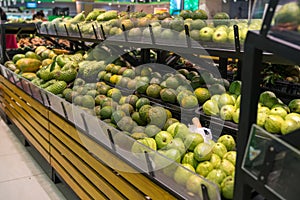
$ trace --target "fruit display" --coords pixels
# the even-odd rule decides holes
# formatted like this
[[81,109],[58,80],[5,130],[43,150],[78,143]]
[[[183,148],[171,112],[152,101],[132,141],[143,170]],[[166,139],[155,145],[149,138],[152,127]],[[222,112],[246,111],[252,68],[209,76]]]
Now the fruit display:
[[[144,145],[166,157],[179,163],[191,171],[213,182],[218,186],[221,193],[227,198],[232,198],[235,155],[235,142],[231,135],[223,135],[216,143],[212,141],[205,143],[203,138],[200,134],[191,132],[187,126],[174,117],[168,109],[153,103],[146,97],[139,94],[145,94],[155,98],[161,97],[168,102],[174,102],[181,98],[181,107],[192,108],[209,97],[208,89],[197,88],[193,94],[191,85],[189,91],[185,88],[181,88],[181,94],[175,91],[185,83],[187,87],[190,80],[185,77],[193,78],[200,75],[196,73],[190,73],[182,69],[178,71],[174,70],[174,74],[170,73],[161,74],[148,67],[131,67],[120,59],[108,64],[104,57],[101,47],[97,47],[92,51],[84,53],[80,52],[73,54],[55,54],[59,52],[40,46],[33,51],[29,51],[24,54],[16,54],[11,61],[6,62],[5,66],[27,79],[42,89],[60,97],[91,114],[130,137],[136,140],[131,147],[131,151],[135,154],[145,152],[140,143]],[[193,181],[202,180],[198,175],[191,178],[181,175],[187,173],[181,167],[171,170],[175,166],[171,165],[162,167],[163,173],[172,178],[176,182],[195,194],[202,195],[198,187],[190,186]],[[126,90],[134,89],[137,93],[128,94],[121,87],[122,79],[124,85],[128,86],[131,80],[135,82]],[[165,80],[165,87],[161,86],[160,82]],[[103,57],[99,59],[99,51]],[[205,73],[212,78],[211,74]],[[207,164],[212,167],[206,168]]]
[[143,12],[135,12],[131,13],[123,12],[118,12],[114,10],[107,11],[96,9],[86,16],[84,12],[78,14],[72,18],[57,18],[50,22],[43,22],[40,28],[40,32],[45,33],[66,35],[67,30],[69,34],[75,35],[79,32],[83,35],[95,36],[95,32],[100,32],[106,36],[112,36],[121,34],[124,31],[128,31],[128,36],[136,38],[142,36],[149,39],[150,34],[150,30],[148,26],[151,25],[154,37],[158,39],[167,39],[175,41],[179,39],[185,41],[186,37],[185,29],[185,25],[187,25],[189,29],[189,35],[195,41],[219,43],[234,43],[234,34],[233,25],[237,25],[240,32],[240,40],[244,41],[248,30],[259,30],[261,25],[261,20],[252,20],[249,24],[247,20],[230,20],[227,13],[216,13],[213,19],[207,19],[207,14],[202,10],[197,10],[193,12],[183,10],[179,16],[173,17],[168,14],[170,13],[151,14],[147,14]]
[[[268,132],[278,134],[286,134],[292,132],[300,127],[299,114],[299,99],[294,99],[290,101],[288,105],[284,104],[273,92],[269,91],[265,91],[260,94],[257,113],[257,124],[260,126],[265,128]],[[239,124],[240,107],[240,103],[241,97],[240,93],[241,87],[241,81],[233,81],[230,86],[228,92],[212,95],[211,98],[204,103],[202,108],[204,113],[209,116],[215,116],[219,117],[223,120],[228,121],[232,121],[235,123]],[[293,116],[290,121],[291,116]]]

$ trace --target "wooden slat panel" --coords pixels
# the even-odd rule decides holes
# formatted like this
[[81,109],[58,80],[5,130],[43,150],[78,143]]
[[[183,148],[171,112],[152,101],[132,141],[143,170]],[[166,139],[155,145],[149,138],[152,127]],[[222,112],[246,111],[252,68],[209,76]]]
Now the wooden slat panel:
[[[55,148],[51,147],[51,158],[53,158],[64,168],[66,172],[68,172],[77,183],[79,185],[92,197],[95,199],[107,199],[107,197],[106,197],[97,190],[81,173],[77,171],[77,169],[72,166],[72,164],[62,156]],[[53,160],[54,159],[51,159],[51,163]],[[75,191],[74,191],[75,193],[77,192]]]
[[48,124],[49,124],[48,120],[48,116],[44,117],[31,106],[29,105],[12,91],[8,88],[5,86],[3,86],[4,90],[6,94],[7,95],[12,98],[17,102],[33,117],[43,126],[47,129],[48,129]]
[[[55,124],[64,130],[73,139],[80,144],[82,144],[82,140],[84,140],[84,145],[88,146],[97,151],[92,152],[100,159],[105,163],[112,163],[119,168],[122,168],[124,171],[115,170],[129,182],[145,194],[149,196],[153,199],[176,199],[176,198],[146,177],[138,172],[111,153],[103,147],[94,141],[83,134],[79,133],[77,129],[69,124],[66,125],[64,120],[50,111],[49,116],[51,120],[56,122]],[[135,173],[128,173],[123,171],[133,172]],[[53,132],[51,129],[51,123],[50,126],[50,131]]]
[[[18,120],[28,131],[43,148],[46,152],[49,152],[50,150],[50,145],[48,141],[43,138],[35,128],[35,127],[31,126],[35,123],[33,123],[34,120],[20,107],[13,101],[11,99],[7,99],[7,102],[13,106],[14,108],[10,107],[12,106],[7,106],[7,109],[10,109]],[[49,134],[45,129],[45,134]]]
[[[71,150],[75,152],[79,157],[96,171],[104,178],[109,182],[113,184],[116,189],[117,189],[128,198],[130,199],[134,199],[135,198],[140,199],[144,198],[145,195],[143,194],[130,184],[121,177],[116,175],[111,168],[105,166],[100,162],[94,158],[91,154],[84,149],[79,146],[75,141],[71,141],[69,140],[65,143],[72,147]],[[64,133],[54,125],[50,123],[50,128],[52,133],[61,139],[61,135],[62,136],[66,134]],[[52,136],[50,136],[50,141],[52,145],[53,139],[52,141]],[[73,148],[77,146],[79,148],[75,148],[76,152]]]
[[77,182],[73,180],[72,176],[70,176],[60,164],[53,158],[51,158],[51,165],[61,177],[72,189],[80,199],[85,200],[90,200],[91,198],[78,184]]
[[22,124],[22,122],[19,122],[18,119],[20,119],[20,115],[19,117],[14,110],[14,109],[9,106],[8,106],[6,110],[5,111],[6,114],[13,122],[19,129],[26,138],[39,152],[47,161],[49,164],[50,162],[50,156],[48,152],[43,148],[40,145],[35,139],[27,130]]
[[114,200],[121,199],[119,200],[124,199],[121,194],[101,177],[94,171],[83,161],[79,158],[71,151],[65,146],[61,143],[72,145],[69,140],[65,140],[67,139],[61,137],[57,139],[53,136],[51,135],[50,137],[51,145],[55,147],[60,153],[74,165],[76,165],[76,168],[84,175],[100,190],[110,199],[116,199]]
[[46,107],[45,107],[40,103],[28,95],[16,86],[10,82],[2,76],[1,77],[0,81],[6,86],[16,93],[19,97],[20,96],[33,107],[40,112],[43,116],[47,117],[48,116],[48,112]]
[[[17,102],[17,104],[14,100],[16,99],[11,100],[10,96],[6,94],[5,95],[5,99],[6,97],[7,101],[12,102],[14,103],[15,109],[17,109],[28,122],[29,123],[35,128],[36,132],[37,132],[45,139],[43,140],[49,141],[49,135],[50,135],[48,131],[47,131],[48,129],[39,124],[38,121],[43,117],[41,116],[37,118],[33,117],[31,114],[26,112],[28,109],[25,103],[24,107],[20,104],[22,103]],[[49,143],[47,146],[49,147]],[[46,126],[48,127],[48,125]]]

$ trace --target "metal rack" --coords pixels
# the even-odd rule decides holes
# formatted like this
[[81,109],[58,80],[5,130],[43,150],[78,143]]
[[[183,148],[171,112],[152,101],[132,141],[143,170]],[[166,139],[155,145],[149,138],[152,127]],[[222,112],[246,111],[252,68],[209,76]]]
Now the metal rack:
[[[237,142],[237,151],[238,153],[235,180],[235,199],[244,199],[242,200],[250,199],[253,189],[267,199],[281,199],[281,197],[267,187],[264,180],[265,176],[255,177],[248,174],[243,168],[243,160],[245,156],[247,144],[250,139],[251,125],[256,123],[257,109],[257,104],[259,97],[259,82],[257,79],[260,75],[262,68],[260,68],[263,58],[263,51],[271,52],[277,56],[283,57],[292,63],[296,64],[300,64],[299,51],[300,53],[300,46],[274,36],[267,34],[269,30],[271,21],[278,1],[270,1],[267,14],[266,16],[260,32],[250,31],[247,36],[245,43],[244,59],[248,59],[249,60],[243,64],[242,75],[243,84],[242,91],[241,110],[239,127]],[[291,133],[291,136],[281,136],[281,140],[286,140],[286,137],[295,137],[293,138],[299,141],[299,135]],[[265,170],[268,175],[269,171],[267,163],[262,171]],[[268,163],[275,162],[270,153],[270,159]]]

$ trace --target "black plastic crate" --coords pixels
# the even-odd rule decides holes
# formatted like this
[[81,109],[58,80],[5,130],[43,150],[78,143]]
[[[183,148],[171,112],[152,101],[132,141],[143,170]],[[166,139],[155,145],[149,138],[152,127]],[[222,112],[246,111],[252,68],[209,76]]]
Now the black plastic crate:
[[264,91],[268,90],[274,92],[278,98],[279,97],[284,103],[287,103],[293,99],[298,98],[300,98],[300,84],[298,83],[289,82],[285,81],[275,81],[274,84],[268,84],[264,86],[262,86],[262,90]]

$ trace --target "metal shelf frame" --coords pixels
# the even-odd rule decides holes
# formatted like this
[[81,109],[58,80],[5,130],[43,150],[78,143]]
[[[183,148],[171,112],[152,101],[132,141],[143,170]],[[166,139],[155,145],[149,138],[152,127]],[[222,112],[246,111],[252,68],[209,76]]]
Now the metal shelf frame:
[[300,51],[300,46],[291,43],[270,35],[264,35],[258,32],[250,31],[247,36],[245,44],[244,60],[249,60],[245,62],[241,73],[243,82],[242,93],[240,121],[237,142],[237,150],[238,154],[237,159],[237,163],[235,179],[235,199],[241,199],[245,200],[250,199],[251,195],[253,189],[268,199],[280,199],[280,198],[268,190],[262,180],[256,180],[241,168],[252,124],[256,124],[257,109],[257,105],[259,98],[259,87],[260,83],[257,79],[260,75],[262,68],[260,67],[263,60],[263,51],[273,52],[274,56],[278,56],[282,57],[296,64],[300,64],[300,59],[299,55]]

